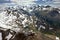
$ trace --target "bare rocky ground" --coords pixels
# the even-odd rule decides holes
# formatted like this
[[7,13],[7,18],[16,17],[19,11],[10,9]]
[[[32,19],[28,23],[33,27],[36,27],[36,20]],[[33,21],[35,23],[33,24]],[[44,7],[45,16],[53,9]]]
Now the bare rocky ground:
[[[17,33],[11,30],[9,30],[9,29],[7,30],[5,29],[4,30],[2,29],[0,30],[0,33],[2,33],[2,39],[0,38],[1,40],[55,40],[55,36],[51,36],[51,35],[45,35],[43,33],[37,32],[37,33],[29,33],[27,32],[27,34],[24,33],[18,33],[16,34]],[[49,36],[51,36],[50,38]],[[0,36],[1,36],[1,35]],[[9,35],[10,35],[10,36]],[[11,36],[12,35],[12,36]],[[53,37],[53,38],[52,38]]]

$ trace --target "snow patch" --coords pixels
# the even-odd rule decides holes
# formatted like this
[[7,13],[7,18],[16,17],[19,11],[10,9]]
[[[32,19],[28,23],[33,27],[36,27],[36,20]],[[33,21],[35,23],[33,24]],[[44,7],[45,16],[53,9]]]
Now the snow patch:
[[6,38],[8,40],[12,37],[12,34],[9,33],[8,37],[7,35]]
[[56,40],[59,40],[59,37],[56,37]]
[[2,33],[0,33],[0,40],[2,40]]

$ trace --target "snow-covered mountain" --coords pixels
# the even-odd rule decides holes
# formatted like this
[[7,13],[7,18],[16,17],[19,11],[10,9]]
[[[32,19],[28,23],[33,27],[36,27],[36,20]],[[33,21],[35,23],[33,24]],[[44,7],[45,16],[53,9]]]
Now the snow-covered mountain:
[[[49,6],[44,6],[46,7],[42,6],[34,6],[30,7],[26,6],[16,6],[12,7],[7,7],[3,9],[0,13],[0,27],[7,28],[7,29],[11,29],[15,27],[18,27],[23,26],[20,28],[25,27],[33,23],[33,21],[36,20],[36,23],[38,19],[40,20],[42,20],[38,18],[40,17],[41,18],[43,18],[43,17],[40,13],[41,10],[45,11],[46,10],[50,11],[54,9],[53,8]],[[35,19],[34,19],[34,18],[35,18]]]
[[11,7],[13,8],[7,8],[3,10],[0,14],[0,27],[7,28],[7,29],[11,29],[15,27],[18,28],[16,27],[20,28],[28,26],[28,23],[31,23],[33,21],[30,14],[22,9],[20,7],[19,9],[15,8]]
[[[16,35],[18,35],[19,33],[24,33],[25,36],[31,35],[29,35],[35,33],[36,31],[44,30],[44,31],[49,31],[49,30],[59,29],[60,28],[59,25],[60,25],[59,21],[60,22],[60,18],[59,17],[60,17],[60,9],[59,8],[54,8],[50,6],[49,5],[41,6],[41,5],[21,6],[20,5],[18,6],[16,5],[16,6],[8,6],[8,7],[5,7],[0,10],[0,30],[1,30],[1,32],[3,32],[4,36],[6,36],[7,39],[10,39],[13,36],[14,37],[14,35],[16,36]],[[9,34],[8,36],[5,35]],[[9,36],[10,38],[7,37]],[[56,26],[55,23],[56,23]],[[54,25],[54,26],[53,25]]]

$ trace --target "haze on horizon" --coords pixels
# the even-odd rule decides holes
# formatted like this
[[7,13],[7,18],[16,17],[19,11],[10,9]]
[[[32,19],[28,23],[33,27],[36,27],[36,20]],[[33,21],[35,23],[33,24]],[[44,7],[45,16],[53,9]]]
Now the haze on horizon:
[[25,5],[34,4],[45,5],[50,5],[60,7],[60,0],[0,0],[0,4],[10,3],[8,4],[14,3],[20,5]]

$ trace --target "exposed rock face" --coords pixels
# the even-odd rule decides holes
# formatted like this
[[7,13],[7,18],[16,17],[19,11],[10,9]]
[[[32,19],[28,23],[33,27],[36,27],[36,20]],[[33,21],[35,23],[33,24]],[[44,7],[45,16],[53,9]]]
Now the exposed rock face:
[[[26,33],[28,34],[22,33],[16,33],[16,32],[9,29],[5,30],[7,31],[3,30],[0,30],[0,33],[3,35],[0,35],[2,39],[3,40],[27,40],[29,37],[30,35],[31,37],[35,35],[34,33],[28,33],[30,34]],[[3,29],[2,27],[1,29]],[[26,35],[27,35],[27,36],[26,37]]]
[[[35,33],[30,32],[26,32],[28,33],[26,34],[22,32],[20,33],[16,33],[16,32],[9,29],[5,30],[7,31],[1,30],[0,29],[0,33],[2,33],[2,36],[0,35],[2,38],[2,40],[54,40],[56,39],[52,39],[39,32]],[[1,38],[0,37],[0,39],[1,39]]]

